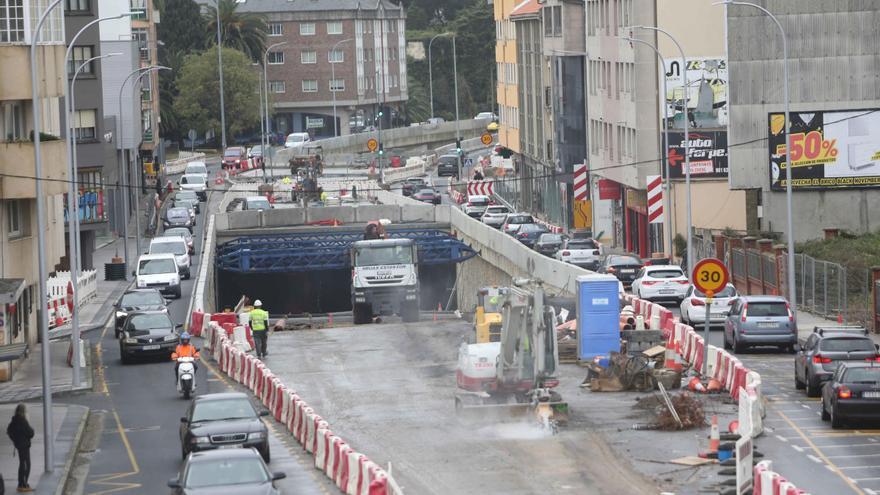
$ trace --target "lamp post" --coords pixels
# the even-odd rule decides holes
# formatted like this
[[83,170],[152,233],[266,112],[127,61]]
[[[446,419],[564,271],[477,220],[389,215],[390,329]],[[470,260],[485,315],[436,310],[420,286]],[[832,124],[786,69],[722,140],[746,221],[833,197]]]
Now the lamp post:
[[[276,43],[267,47],[263,55],[263,77],[264,89],[263,93],[264,99],[265,123],[266,133],[270,133],[270,116],[268,95],[269,89],[267,71],[267,57],[270,50],[277,47],[283,46],[289,43],[285,41],[283,42]],[[266,144],[262,146],[262,158],[263,162],[269,154],[267,148],[271,144],[268,134],[265,139]]]
[[220,0],[215,0],[216,26],[218,61],[219,84],[220,94],[221,131],[221,147],[225,150],[227,144],[226,135],[225,114],[224,91],[224,83],[222,61],[221,23],[220,20]]
[[[667,84],[666,77],[662,77],[662,89],[663,93],[662,100],[664,112],[663,128],[661,132],[661,141],[663,162],[665,169],[665,194],[666,222],[667,252],[671,258],[673,252],[672,233],[672,215],[670,185],[671,180],[668,156],[668,147],[669,149],[667,124],[669,119],[668,110],[668,106],[665,100],[667,93]],[[656,54],[663,70],[665,71],[665,59],[659,51],[657,47],[645,41],[630,37],[620,37],[618,38],[632,43],[636,43],[644,45],[652,49]]]
[[[336,90],[333,89],[332,86],[335,80],[335,64],[338,62],[330,61],[331,69],[331,85],[330,89],[332,94],[333,104],[334,137],[338,136],[337,112],[336,97]],[[341,40],[335,43],[331,49],[330,54],[334,53],[339,45],[346,42],[353,41],[353,38]]]
[[692,241],[692,232],[691,183],[689,129],[689,105],[687,69],[686,58],[683,50],[679,42],[667,31],[657,27],[649,26],[634,26],[635,29],[645,29],[665,34],[676,46],[680,54],[681,59],[683,111],[684,119],[684,140],[686,195],[686,215],[687,237],[687,248],[686,252],[688,269],[687,274],[689,280],[692,275],[694,263]]
[[791,159],[790,126],[790,104],[788,58],[787,35],[778,18],[767,9],[754,3],[734,0],[727,0],[713,3],[713,5],[738,5],[752,7],[759,10],[771,19],[776,25],[781,35],[783,52],[783,91],[784,117],[785,121],[783,129],[785,134],[786,186],[787,231],[787,277],[789,301],[795,321],[797,317],[797,301],[795,273],[795,254],[792,197],[793,164]]
[[457,63],[456,42],[456,38],[454,34],[451,35],[452,40],[453,56],[454,82],[455,106],[455,120],[456,138],[458,162],[458,181],[462,181],[462,151],[460,147],[461,140],[460,131],[459,106],[458,80],[457,75]]
[[434,119],[433,85],[432,68],[432,61],[431,50],[432,44],[435,39],[439,37],[446,36],[450,34],[449,32],[443,32],[445,33],[440,33],[432,37],[429,42],[428,49],[429,75],[429,92],[430,108],[431,118]]
[[37,82],[36,49],[42,27],[48,16],[62,0],[53,0],[41,15],[31,36],[30,45],[30,68],[33,123],[33,135],[35,167],[35,188],[37,223],[38,287],[39,298],[37,315],[42,355],[42,373],[44,466],[45,472],[52,472],[54,462],[53,439],[50,432],[54,431],[52,416],[52,400],[50,354],[46,305],[48,300],[46,291],[47,281],[45,246],[45,211],[42,181],[43,176],[40,145],[41,117],[40,101]]

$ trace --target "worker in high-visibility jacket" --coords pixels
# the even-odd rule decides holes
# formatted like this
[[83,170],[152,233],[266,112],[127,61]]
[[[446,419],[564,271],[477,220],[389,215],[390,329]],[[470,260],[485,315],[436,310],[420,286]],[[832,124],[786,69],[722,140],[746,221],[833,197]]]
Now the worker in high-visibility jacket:
[[257,357],[261,359],[267,355],[268,321],[269,313],[262,309],[262,304],[260,300],[254,301],[254,307],[249,313],[250,324],[256,348]]

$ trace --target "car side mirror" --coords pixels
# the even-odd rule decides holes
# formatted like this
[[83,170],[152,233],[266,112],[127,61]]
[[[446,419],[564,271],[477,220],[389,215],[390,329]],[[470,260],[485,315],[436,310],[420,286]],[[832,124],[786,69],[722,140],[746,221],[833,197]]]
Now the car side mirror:
[[268,410],[261,410],[258,415],[261,417],[265,417],[270,415],[268,414],[270,414]]
[[875,349],[879,351],[880,351],[880,344],[875,344]]
[[187,423],[188,421],[187,422],[187,417],[183,416],[185,417],[181,417],[180,420],[181,423]]
[[131,272],[132,276],[136,276],[136,271],[132,270],[134,271]]
[[165,305],[170,304],[174,301],[173,299],[163,298]]
[[282,472],[273,472],[272,475],[272,480],[275,481],[279,480],[287,478],[286,477],[286,473]]
[[180,488],[181,486],[180,482],[178,478],[170,478],[167,483],[168,487],[173,488]]
[[178,329],[183,328],[184,324],[183,323],[179,323],[175,325],[175,329]]

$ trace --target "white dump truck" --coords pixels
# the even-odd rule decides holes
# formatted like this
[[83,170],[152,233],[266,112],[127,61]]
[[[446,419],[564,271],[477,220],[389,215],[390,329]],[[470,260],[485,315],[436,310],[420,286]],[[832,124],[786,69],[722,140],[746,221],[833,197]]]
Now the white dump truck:
[[404,322],[416,322],[419,317],[419,296],[420,292],[417,245],[413,239],[372,239],[353,242],[351,249],[352,283],[351,296],[354,324],[369,323],[374,315],[385,315],[398,314]]

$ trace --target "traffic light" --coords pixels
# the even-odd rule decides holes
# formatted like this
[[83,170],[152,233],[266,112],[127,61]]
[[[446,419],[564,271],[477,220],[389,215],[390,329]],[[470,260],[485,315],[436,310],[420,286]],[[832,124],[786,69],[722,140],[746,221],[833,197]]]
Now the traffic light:
[[384,147],[382,143],[380,143],[378,149],[378,154],[380,157],[384,155]]
[[456,141],[456,153],[460,155],[462,154],[461,138],[457,138]]
[[378,116],[381,118],[383,116],[383,112],[381,109],[378,113]]

